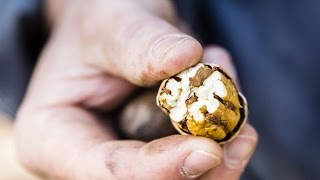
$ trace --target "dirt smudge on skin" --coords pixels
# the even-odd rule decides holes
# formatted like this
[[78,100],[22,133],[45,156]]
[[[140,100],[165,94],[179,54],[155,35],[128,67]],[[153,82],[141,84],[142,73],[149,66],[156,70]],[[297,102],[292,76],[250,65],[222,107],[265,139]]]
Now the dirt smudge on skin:
[[178,138],[176,137],[180,135],[174,135],[176,136],[172,136],[156,140],[153,141],[148,144],[144,147],[144,150],[147,155],[159,155],[170,151],[173,149],[177,149],[185,139],[186,138]]

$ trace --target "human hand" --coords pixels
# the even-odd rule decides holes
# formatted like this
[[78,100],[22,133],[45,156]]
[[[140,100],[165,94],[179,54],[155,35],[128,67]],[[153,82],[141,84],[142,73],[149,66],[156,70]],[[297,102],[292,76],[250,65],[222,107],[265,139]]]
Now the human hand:
[[[27,93],[18,113],[16,125],[17,144],[18,152],[21,161],[26,168],[44,177],[56,179],[182,179],[199,177],[205,179],[238,179],[253,151],[257,140],[257,136],[253,128],[247,124],[237,139],[222,148],[216,143],[208,138],[177,135],[162,138],[147,143],[133,140],[119,141],[108,123],[102,124],[101,119],[93,112],[100,111],[111,111],[128,96],[136,86],[150,86],[165,78],[175,74],[198,62],[202,59],[202,47],[196,40],[180,31],[172,25],[176,22],[172,8],[168,1],[126,1],[96,0],[89,3],[85,1],[53,1],[49,3],[49,15],[52,26],[52,34],[39,60]],[[212,48],[204,53],[206,59],[221,65],[228,70],[232,69],[230,58],[219,48]]]

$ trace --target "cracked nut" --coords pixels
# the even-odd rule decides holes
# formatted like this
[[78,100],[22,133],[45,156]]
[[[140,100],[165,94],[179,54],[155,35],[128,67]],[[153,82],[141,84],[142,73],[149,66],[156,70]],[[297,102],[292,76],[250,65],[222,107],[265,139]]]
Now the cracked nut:
[[170,78],[164,80],[161,85],[157,95],[157,105],[167,114],[168,114],[174,127],[178,130],[178,132],[185,135],[189,134],[197,136],[202,136],[210,138],[221,144],[231,141],[239,132],[245,123],[248,113],[246,98],[240,93],[238,91],[233,81],[228,74],[217,65],[213,64],[206,64],[200,63]]

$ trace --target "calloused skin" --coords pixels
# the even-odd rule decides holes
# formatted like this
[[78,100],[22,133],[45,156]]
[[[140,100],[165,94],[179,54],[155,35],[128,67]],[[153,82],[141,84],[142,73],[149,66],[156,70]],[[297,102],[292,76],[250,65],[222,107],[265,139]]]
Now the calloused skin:
[[253,127],[247,124],[235,140],[222,147],[215,142],[207,138],[178,135],[169,136],[146,143],[134,140],[118,140],[112,129],[108,125],[102,125],[101,120],[92,112],[97,111],[112,111],[120,103],[138,86],[148,87],[197,63],[202,59],[221,65],[236,79],[236,74],[230,57],[226,51],[221,48],[213,46],[203,49],[197,40],[179,30],[175,25],[179,24],[170,1],[124,0],[119,1],[107,0],[82,1],[78,0],[47,0],[47,14],[51,27],[51,35],[39,59],[26,95],[18,113],[15,125],[18,155],[23,166],[42,177],[56,179],[215,179],[239,179],[256,146],[257,140],[257,134]]

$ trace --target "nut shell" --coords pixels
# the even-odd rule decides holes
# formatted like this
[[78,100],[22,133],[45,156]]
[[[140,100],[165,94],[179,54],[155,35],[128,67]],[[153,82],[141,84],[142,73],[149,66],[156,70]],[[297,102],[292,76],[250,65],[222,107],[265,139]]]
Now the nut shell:
[[161,84],[157,96],[157,104],[166,114],[170,116],[171,121],[176,130],[181,134],[186,135],[191,135],[208,137],[216,141],[221,145],[234,139],[247,121],[248,113],[248,108],[246,99],[237,89],[235,84],[231,78],[220,66],[213,64],[206,64],[200,63],[174,76],[164,80]]

